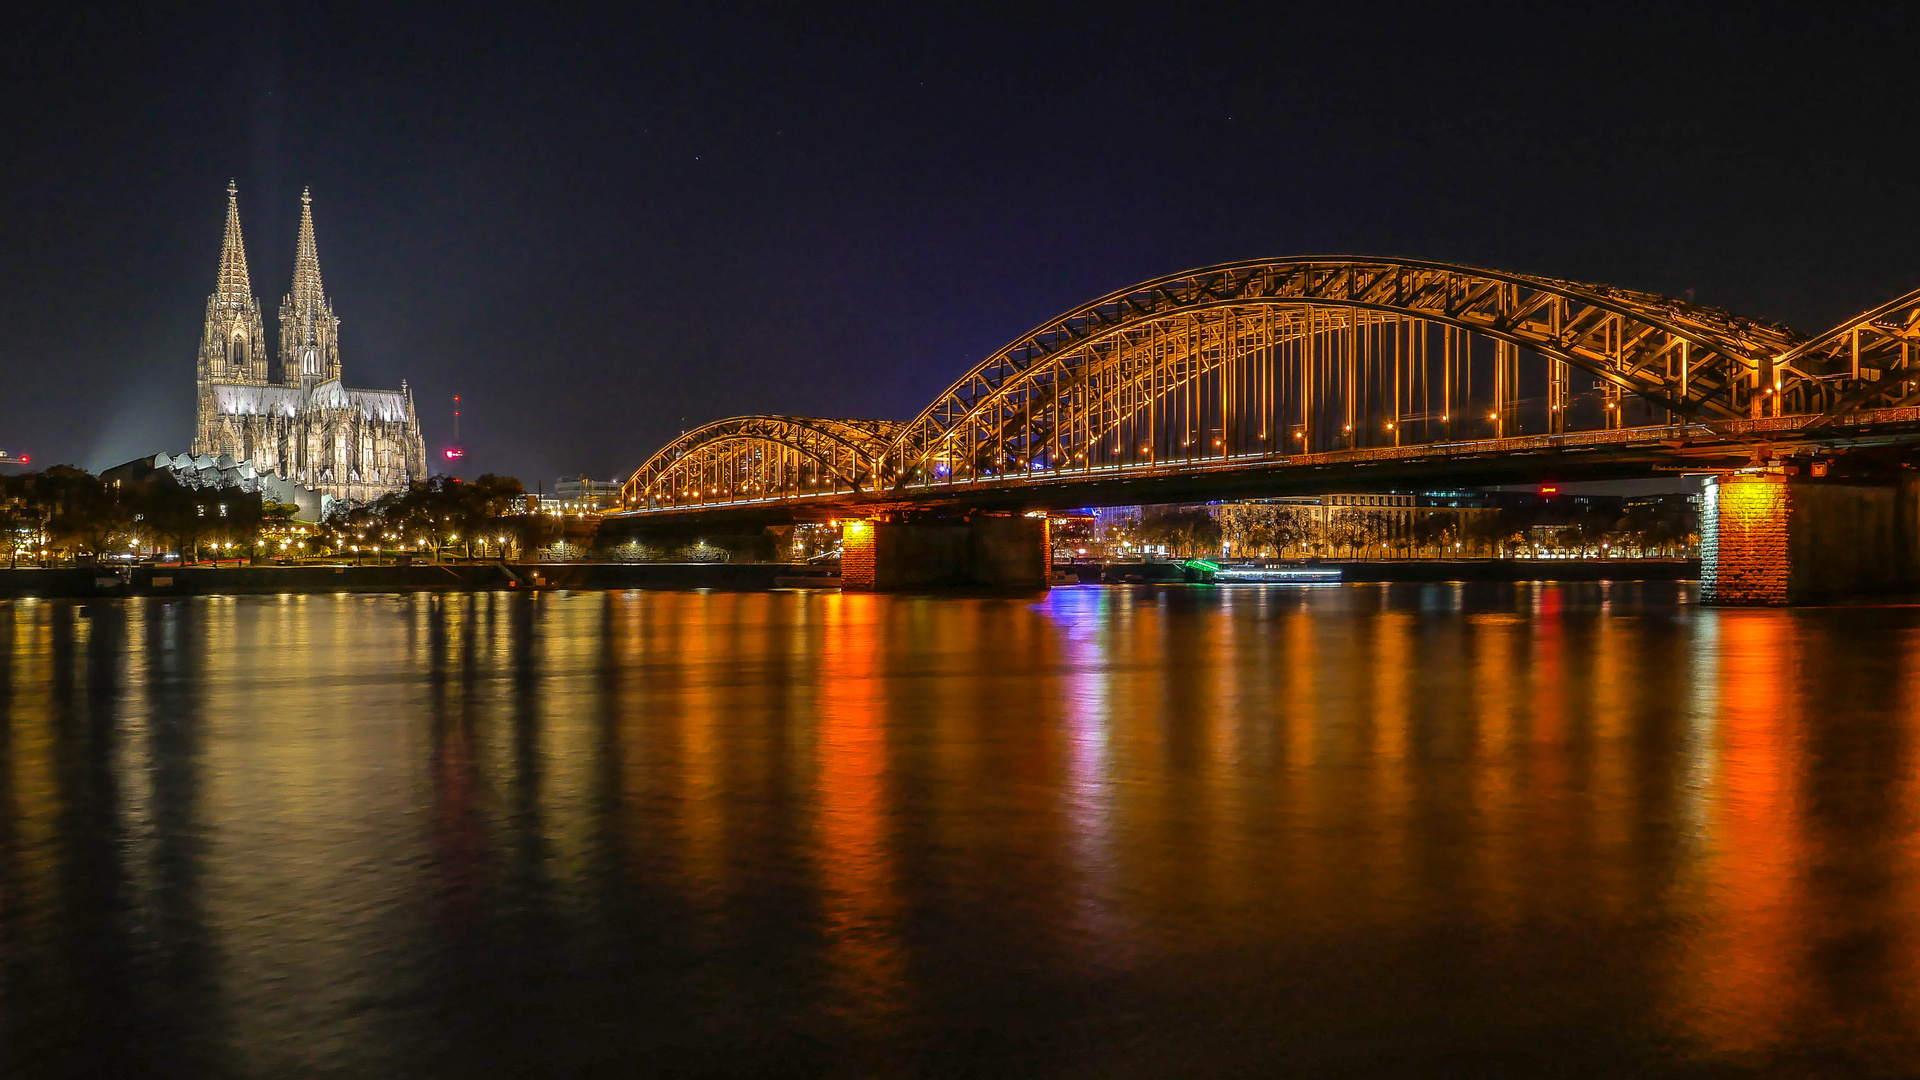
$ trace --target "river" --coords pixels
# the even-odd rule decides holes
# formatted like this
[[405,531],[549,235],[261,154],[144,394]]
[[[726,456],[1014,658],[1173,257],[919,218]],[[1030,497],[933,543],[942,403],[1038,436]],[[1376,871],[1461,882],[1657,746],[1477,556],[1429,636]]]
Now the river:
[[0,603],[0,1074],[202,1077],[575,1075],[806,1076],[1754,1076],[1920,1072],[1920,607],[1704,610],[1687,584],[1061,588],[1044,597],[880,596],[828,592],[329,595]]

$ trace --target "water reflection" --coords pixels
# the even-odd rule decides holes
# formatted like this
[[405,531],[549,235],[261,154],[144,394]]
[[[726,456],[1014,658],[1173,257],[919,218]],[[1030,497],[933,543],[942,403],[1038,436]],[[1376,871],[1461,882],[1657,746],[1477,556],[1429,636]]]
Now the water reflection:
[[580,1073],[640,1062],[656,1072],[893,1074],[1347,1071],[1415,1075],[1571,1068],[1667,1075],[1915,1069],[1920,983],[1920,810],[1914,741],[1920,702],[1920,608],[1714,613],[1673,586],[1535,584],[1219,590],[1062,589],[1042,599],[690,593],[263,598],[0,604],[0,1074],[205,1075]]

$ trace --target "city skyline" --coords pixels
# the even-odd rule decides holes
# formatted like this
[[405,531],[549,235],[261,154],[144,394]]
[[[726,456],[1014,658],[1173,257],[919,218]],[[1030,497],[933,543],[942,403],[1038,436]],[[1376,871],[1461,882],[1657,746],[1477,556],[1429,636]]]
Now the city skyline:
[[1913,213],[1920,7],[1699,8],[1682,5],[633,5],[43,4],[14,15],[0,46],[0,1018],[0,1076],[1586,1076],[1920,1075],[1920,220]]
[[[1909,112],[1886,54],[1911,16],[1895,11],[1738,27],[1670,12],[1582,24],[1542,19],[1484,34],[1426,14],[1369,27],[1342,17],[951,21],[684,16],[655,25],[612,11],[540,23],[501,13],[448,25],[420,12],[372,26],[341,13],[33,15],[11,47],[23,115],[0,225],[11,253],[0,279],[0,346],[13,392],[0,415],[0,446],[96,468],[186,443],[192,392],[168,376],[192,352],[213,242],[205,226],[211,201],[231,176],[258,202],[256,236],[290,235],[301,186],[327,198],[329,259],[361,383],[413,386],[430,447],[451,440],[451,396],[461,394],[470,473],[625,475],[683,428],[754,410],[905,420],[950,377],[1050,315],[1134,281],[1238,258],[1330,252],[1426,257],[1656,291],[1817,333],[1866,302],[1911,289],[1914,224],[1899,211],[1903,148],[1873,137]],[[1576,29],[1588,49],[1633,59],[1561,70],[1549,56]],[[79,52],[35,48],[55,36],[92,43]]]

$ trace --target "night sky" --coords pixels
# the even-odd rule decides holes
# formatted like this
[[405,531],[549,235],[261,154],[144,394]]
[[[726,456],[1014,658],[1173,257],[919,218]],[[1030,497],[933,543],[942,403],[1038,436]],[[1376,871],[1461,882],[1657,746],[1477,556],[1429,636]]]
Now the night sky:
[[1594,9],[1328,5],[1338,16],[1276,17],[1280,4],[1195,16],[1188,5],[1110,6],[1046,17],[964,6],[938,16],[898,4],[870,17],[808,4],[759,11],[728,5],[425,8],[311,4],[36,6],[16,12],[0,42],[5,93],[0,141],[0,447],[97,469],[190,441],[195,353],[217,261],[228,177],[238,181],[252,277],[272,338],[290,275],[301,186],[312,186],[322,271],[338,317],[348,385],[415,388],[431,451],[451,440],[450,395],[464,396],[465,473],[508,472],[548,486],[558,474],[623,475],[683,427],[747,411],[907,419],[979,357],[1062,310],[1139,280],[1228,259],[1307,253],[1383,254],[1447,260],[1671,293],[1812,332],[1920,283],[1919,16],[1896,9],[1826,18],[1731,6],[1718,16],[1679,16],[1663,7]]

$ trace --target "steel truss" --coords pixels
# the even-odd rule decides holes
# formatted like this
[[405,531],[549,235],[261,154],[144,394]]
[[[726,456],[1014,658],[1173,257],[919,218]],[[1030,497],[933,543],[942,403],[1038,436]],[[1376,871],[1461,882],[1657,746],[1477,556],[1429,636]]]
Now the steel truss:
[[1139,469],[1209,468],[1360,450],[1705,424],[1731,429],[1790,419],[1795,430],[1858,410],[1920,404],[1920,375],[1908,376],[1920,344],[1920,291],[1865,313],[1819,338],[1655,294],[1436,263],[1384,259],[1294,258],[1230,264],[1163,278],[1100,298],[1036,328],[976,365],[909,423],[742,416],[690,432],[649,459],[625,486],[626,506],[635,511],[795,498],[834,491],[901,496],[971,484],[1034,483]]
[[1811,372],[1834,387],[1819,418],[1827,421],[1857,410],[1906,407],[1920,402],[1920,376],[1914,375],[1914,364],[1920,360],[1920,288],[1843,323],[1820,337],[1806,341],[1785,353],[1776,363]]
[[876,469],[903,425],[898,421],[846,420],[757,415],[729,418],[689,431],[653,455],[623,486],[623,501],[630,506],[669,507],[712,502],[871,491]]

